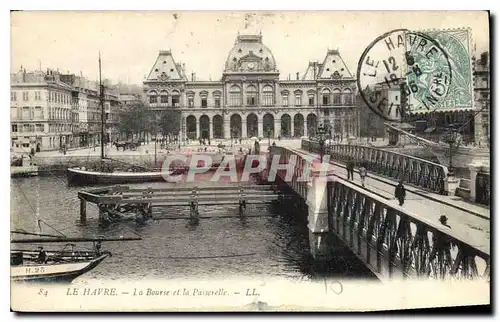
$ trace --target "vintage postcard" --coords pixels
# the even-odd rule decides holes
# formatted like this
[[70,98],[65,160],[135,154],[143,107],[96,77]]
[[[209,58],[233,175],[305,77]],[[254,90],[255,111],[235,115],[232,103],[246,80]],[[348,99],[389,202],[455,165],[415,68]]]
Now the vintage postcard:
[[283,11],[256,12],[204,11],[20,11],[11,13],[10,140],[11,203],[10,208],[10,258],[11,310],[25,312],[116,311],[370,311],[490,304],[490,190],[490,50],[489,13],[484,11]]

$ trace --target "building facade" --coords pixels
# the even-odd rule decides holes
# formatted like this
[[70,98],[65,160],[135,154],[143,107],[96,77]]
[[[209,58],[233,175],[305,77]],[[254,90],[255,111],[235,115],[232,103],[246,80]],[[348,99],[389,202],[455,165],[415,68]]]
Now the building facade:
[[484,143],[489,142],[490,138],[490,126],[491,122],[490,115],[490,70],[489,53],[485,52],[481,54],[479,59],[473,59],[474,69],[474,106],[477,114],[475,118],[475,130],[476,141],[482,140]]
[[143,85],[144,96],[147,106],[158,116],[169,109],[179,109],[181,113],[181,138],[197,139],[201,138],[220,139],[262,137],[267,138],[308,136],[314,134],[320,122],[331,126],[332,133],[344,137],[357,135],[357,117],[354,108],[355,104],[356,82],[337,50],[328,50],[323,62],[310,62],[301,78],[298,72],[294,80],[280,80],[278,67],[272,52],[262,41],[262,35],[238,35],[233,47],[229,52],[220,81],[198,81],[193,72],[188,79],[183,64],[176,63],[170,51],[161,51]]
[[[71,74],[63,74],[53,70],[28,72],[22,69],[20,71],[11,75],[11,148],[16,152],[29,152],[32,147],[35,151],[52,150],[57,150],[64,146],[68,148],[86,147],[99,144],[101,135],[101,110],[99,104],[99,95],[98,84],[82,77]],[[118,95],[105,89],[106,137],[111,140],[118,135],[118,115],[120,103]]]

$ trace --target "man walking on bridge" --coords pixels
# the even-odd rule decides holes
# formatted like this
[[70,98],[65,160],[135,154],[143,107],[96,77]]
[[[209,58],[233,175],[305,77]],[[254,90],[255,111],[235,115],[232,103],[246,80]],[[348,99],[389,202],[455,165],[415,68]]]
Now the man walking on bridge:
[[361,162],[360,168],[359,169],[359,173],[361,181],[362,187],[365,187],[365,180],[367,173],[367,171],[364,162]]
[[346,166],[347,174],[347,180],[353,180],[354,168],[355,167],[354,162],[351,157],[349,159]]
[[403,183],[401,179],[395,189],[395,196],[398,200],[399,201],[399,205],[402,206],[404,204],[406,193],[405,188],[403,185]]

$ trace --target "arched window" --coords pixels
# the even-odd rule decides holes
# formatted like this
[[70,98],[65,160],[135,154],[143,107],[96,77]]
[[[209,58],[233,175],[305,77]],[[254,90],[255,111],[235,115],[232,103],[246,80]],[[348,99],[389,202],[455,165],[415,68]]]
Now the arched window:
[[249,106],[253,106],[257,105],[257,90],[255,86],[251,85],[249,85],[246,90],[246,105]]
[[271,86],[267,85],[265,86],[264,86],[262,90],[263,94],[262,95],[263,99],[262,100],[263,106],[270,106],[274,105],[274,94],[273,89]]
[[172,106],[175,107],[179,107],[180,99],[180,95],[178,91],[176,90],[175,89],[172,93]]
[[294,92],[295,96],[295,106],[301,106],[302,104],[301,97],[302,99],[302,91],[298,90]]
[[149,99],[149,103],[152,104],[156,104],[158,100],[157,99],[157,92],[155,91],[151,91],[148,93]]
[[352,90],[348,88],[345,88],[343,92],[343,104],[348,106],[353,105]]
[[331,94],[330,90],[326,88],[322,92],[322,105],[330,105],[330,96]]
[[341,99],[341,91],[338,89],[334,89],[333,92],[333,105],[335,105],[337,106],[342,104]]
[[168,93],[165,91],[161,91],[160,94],[160,103],[164,104],[168,104]]
[[241,93],[241,89],[239,86],[233,85],[230,89],[229,96],[230,102],[230,106],[241,106],[241,101],[242,97]]

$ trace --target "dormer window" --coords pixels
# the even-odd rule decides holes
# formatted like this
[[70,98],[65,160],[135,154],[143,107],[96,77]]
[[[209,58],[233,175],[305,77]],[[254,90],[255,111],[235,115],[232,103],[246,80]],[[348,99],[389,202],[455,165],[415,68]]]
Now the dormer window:
[[174,72],[174,69],[170,69],[170,72]]
[[328,68],[325,70],[328,72],[331,70]]
[[166,64],[168,62],[164,61],[163,60],[163,64]]
[[336,63],[336,60],[331,61],[334,63]]
[[[259,53],[263,53],[263,50],[262,47],[259,51]],[[266,57],[266,59],[267,59],[267,58]]]
[[235,56],[233,59],[233,62],[237,62],[237,58]]
[[239,48],[238,53],[242,53],[242,49],[240,49]]
[[160,70],[156,69],[153,71],[157,72]]

